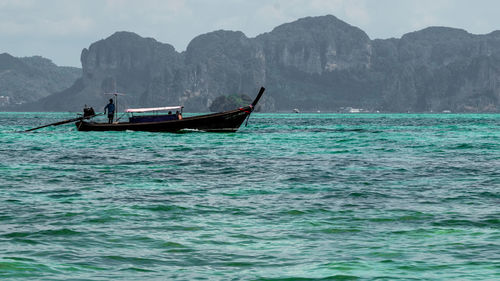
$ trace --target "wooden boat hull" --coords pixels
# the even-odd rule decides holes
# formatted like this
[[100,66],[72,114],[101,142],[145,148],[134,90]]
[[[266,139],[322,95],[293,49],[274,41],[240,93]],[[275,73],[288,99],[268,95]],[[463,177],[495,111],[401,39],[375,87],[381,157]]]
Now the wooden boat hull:
[[211,132],[234,132],[238,130],[241,125],[252,112],[265,91],[265,87],[261,87],[260,91],[251,105],[230,111],[190,117],[183,118],[180,120],[173,120],[154,122],[138,122],[105,123],[99,123],[87,121],[82,119],[75,123],[76,126],[79,131],[123,131],[127,130],[138,131],[161,132],[177,132],[183,130],[197,130]]
[[235,110],[211,114],[184,118],[180,120],[174,120],[158,122],[136,123],[132,123],[126,122],[110,124],[106,123],[98,123],[81,120],[81,121],[75,123],[78,130],[81,131],[123,131],[127,130],[138,131],[163,132],[176,132],[182,130],[197,130],[211,132],[234,132],[238,130],[241,125],[252,111],[252,107],[248,106],[246,107]]

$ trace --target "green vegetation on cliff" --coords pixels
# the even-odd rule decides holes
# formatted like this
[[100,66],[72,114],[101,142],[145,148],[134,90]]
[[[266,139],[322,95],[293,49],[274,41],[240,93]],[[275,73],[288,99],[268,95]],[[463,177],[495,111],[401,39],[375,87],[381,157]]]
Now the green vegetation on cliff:
[[247,95],[238,95],[234,94],[236,95],[223,96],[219,96],[214,100],[210,106],[210,111],[215,112],[227,111],[230,110],[242,107],[247,106],[252,103],[252,98]]

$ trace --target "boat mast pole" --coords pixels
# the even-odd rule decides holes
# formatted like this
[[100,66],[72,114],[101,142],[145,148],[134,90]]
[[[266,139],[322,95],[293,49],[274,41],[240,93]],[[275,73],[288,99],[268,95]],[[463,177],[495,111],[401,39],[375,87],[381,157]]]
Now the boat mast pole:
[[117,88],[116,85],[116,79],[117,78],[113,79],[114,88],[115,104],[115,113],[116,113],[113,118],[113,124],[116,120],[117,122],[118,108],[118,103],[117,99],[118,95],[116,88]]
[[[118,95],[116,91],[116,89],[114,94],[115,96],[115,109],[116,113],[114,117],[114,120],[115,118],[117,122],[118,108],[118,104],[117,99]],[[112,121],[115,122],[115,120]]]

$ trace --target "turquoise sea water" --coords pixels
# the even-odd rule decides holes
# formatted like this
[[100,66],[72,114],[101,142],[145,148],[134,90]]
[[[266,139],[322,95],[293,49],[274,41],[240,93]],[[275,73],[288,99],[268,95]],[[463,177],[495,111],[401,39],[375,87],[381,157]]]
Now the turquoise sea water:
[[0,279],[6,280],[361,280],[500,280],[500,115],[316,114],[253,114],[248,125],[236,133],[224,134],[196,132],[177,133],[113,132],[77,132],[72,124],[42,129],[31,133],[12,132],[75,117],[68,113],[0,113]]

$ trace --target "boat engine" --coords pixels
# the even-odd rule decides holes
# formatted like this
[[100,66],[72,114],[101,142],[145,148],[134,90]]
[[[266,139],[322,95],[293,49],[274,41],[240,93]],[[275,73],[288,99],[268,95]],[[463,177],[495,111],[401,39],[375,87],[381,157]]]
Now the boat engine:
[[86,117],[94,116],[95,114],[95,112],[93,108],[91,107],[87,107],[86,104],[83,110],[83,115],[84,119]]

